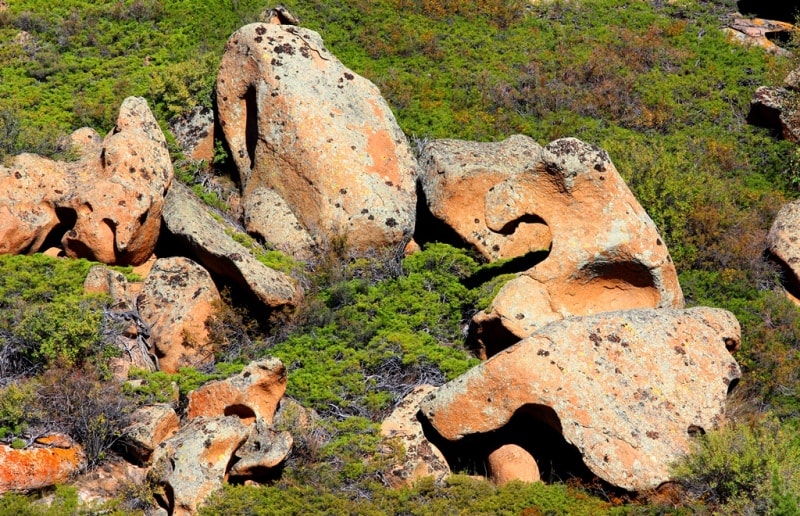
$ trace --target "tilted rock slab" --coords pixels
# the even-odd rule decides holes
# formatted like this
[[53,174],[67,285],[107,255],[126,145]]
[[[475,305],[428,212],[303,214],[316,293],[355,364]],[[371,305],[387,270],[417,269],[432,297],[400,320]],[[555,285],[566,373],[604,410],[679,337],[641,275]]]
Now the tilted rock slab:
[[174,409],[169,404],[159,404],[140,407],[132,413],[130,425],[123,430],[123,440],[126,452],[141,464],[146,464],[149,460],[152,453],[158,445],[178,431],[181,422]]
[[[414,227],[416,196],[415,184],[416,164],[407,141],[387,104],[374,84],[348,69],[326,49],[318,33],[297,26],[256,23],[241,28],[228,39],[217,80],[217,98],[220,123],[243,183],[243,205],[246,216],[256,209],[261,189],[274,190],[286,201],[302,228],[320,243],[337,236],[345,236],[351,249],[362,252],[376,247],[401,244],[410,237]],[[248,231],[257,233],[280,248],[282,243],[272,238],[281,231],[268,216],[248,217]]]
[[23,154],[12,159],[11,168],[0,167],[0,253],[32,253],[39,250],[50,233],[58,227],[67,230],[62,239],[66,254],[71,257],[83,257],[110,264],[137,265],[147,260],[154,250],[159,234],[164,196],[172,181],[173,171],[165,139],[145,100],[138,97],[129,97],[122,102],[115,129],[103,141],[92,129],[80,129],[70,137],[81,159],[74,162],[60,162],[29,154]]
[[198,367],[212,363],[214,358],[206,324],[221,302],[221,297],[208,271],[188,258],[174,257],[158,259],[145,280],[141,293],[138,297],[138,307],[141,318],[151,327],[150,336],[160,371],[175,373],[182,367]]
[[674,264],[653,222],[628,189],[605,151],[573,138],[559,139],[542,148],[530,139],[515,137],[513,150],[506,148],[503,155],[516,153],[525,170],[474,194],[476,198],[483,197],[483,220],[489,229],[499,234],[533,218],[546,224],[552,237],[552,246],[548,257],[505,285],[487,310],[476,315],[473,320],[485,345],[492,340],[496,327],[500,327],[515,340],[525,337],[546,324],[569,316],[638,308],[683,308],[683,299]]
[[630,490],[648,489],[669,480],[669,465],[689,451],[691,434],[719,428],[723,421],[727,393],[740,376],[740,369],[728,350],[738,346],[740,335],[739,324],[731,313],[720,309],[695,308],[686,310],[658,309],[620,311],[566,319],[549,324],[530,337],[499,353],[433,393],[421,404],[422,413],[443,437],[454,441],[471,434],[490,432],[503,427],[519,409],[530,405],[550,407],[556,414],[559,421],[544,421],[562,433],[567,442],[577,447],[587,467],[599,477],[619,487]]
[[263,265],[244,247],[233,239],[226,231],[226,226],[213,217],[205,205],[185,186],[176,182],[167,193],[163,216],[164,223],[168,231],[192,251],[197,261],[211,272],[228,280],[254,294],[262,303],[271,308],[278,308],[297,305],[302,297],[302,291],[297,282],[287,275]]
[[422,385],[417,387],[402,400],[393,411],[381,424],[381,434],[384,439],[393,440],[403,448],[402,462],[393,464],[385,474],[385,478],[392,487],[410,486],[422,478],[432,477],[436,484],[441,484],[450,474],[450,468],[442,452],[426,438],[421,424],[417,417],[419,406],[424,397],[437,389],[430,385]]

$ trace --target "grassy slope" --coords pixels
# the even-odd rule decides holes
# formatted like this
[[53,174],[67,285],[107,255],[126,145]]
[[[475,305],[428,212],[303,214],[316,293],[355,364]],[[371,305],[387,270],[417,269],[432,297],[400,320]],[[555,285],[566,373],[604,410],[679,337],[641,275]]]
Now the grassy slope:
[[[312,0],[286,2],[344,63],[379,84],[407,135],[419,137],[496,140],[521,131],[542,142],[573,135],[607,149],[619,170],[662,231],[678,267],[689,302],[730,308],[742,322],[746,341],[739,357],[747,372],[744,390],[789,422],[797,414],[800,325],[796,310],[773,292],[775,271],[762,261],[763,238],[777,209],[796,194],[800,160],[794,147],[744,123],[750,98],[757,85],[778,83],[792,65],[792,60],[730,45],[718,30],[720,14],[734,9],[730,2],[681,1],[655,8],[647,2],[612,0],[559,1],[518,11],[523,2],[364,0],[341,2]],[[227,36],[241,24],[254,20],[263,4],[255,1],[123,0],[92,2],[66,0],[54,6],[44,0],[17,0],[0,17],[0,116],[0,157],[24,150],[53,151],[56,135],[87,124],[103,132],[111,127],[119,104],[126,95],[146,95],[162,122],[194,103],[211,103],[216,64]],[[350,306],[346,312],[359,317],[358,301],[373,303],[384,295],[341,277],[339,286],[322,290],[328,307]],[[324,405],[328,400],[313,393],[314,367],[298,372],[310,377],[305,402]],[[313,332],[336,332],[347,323],[333,313]],[[302,346],[308,336],[294,335],[275,350],[290,359],[292,338]],[[393,336],[392,346],[417,353],[407,334]],[[31,32],[34,41],[19,45],[13,40],[21,29]],[[367,428],[335,428],[331,433],[359,435]],[[351,393],[353,378],[344,373],[341,388]],[[326,356],[338,360],[338,336]],[[362,470],[351,474],[352,478],[368,478]],[[343,296],[341,305],[329,301],[335,295]],[[363,332],[374,336],[376,328],[364,327]],[[371,403],[386,403],[379,394]],[[343,481],[338,473],[330,482]]]

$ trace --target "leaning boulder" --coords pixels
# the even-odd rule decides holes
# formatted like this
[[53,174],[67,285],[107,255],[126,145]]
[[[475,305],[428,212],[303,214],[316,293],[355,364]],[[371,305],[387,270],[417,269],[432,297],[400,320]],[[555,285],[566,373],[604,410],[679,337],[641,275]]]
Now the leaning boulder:
[[473,318],[479,344],[501,348],[526,336],[547,323],[570,316],[634,308],[679,308],[683,306],[683,298],[674,265],[655,225],[625,184],[605,151],[573,138],[556,140],[543,148],[527,137],[515,136],[499,144],[483,144],[447,141],[431,143],[423,153],[423,188],[430,211],[489,259],[513,257],[550,247],[549,255],[503,287],[489,309]]
[[145,100],[137,97],[128,97],[123,103],[114,129],[103,141],[92,129],[79,129],[71,137],[80,159],[74,162],[59,162],[25,153],[12,159],[10,168],[0,167],[0,253],[32,253],[38,251],[51,233],[57,230],[63,233],[62,244],[68,256],[87,258],[110,264],[141,264],[152,254],[159,236],[164,196],[172,181],[173,171],[165,139]]
[[203,203],[185,186],[176,182],[170,189],[167,195],[163,216],[165,227],[173,237],[191,251],[198,262],[211,272],[226,279],[252,293],[261,302],[269,308],[278,308],[296,306],[302,297],[302,290],[292,278],[287,275],[263,265],[243,246],[234,240],[231,235],[234,229],[214,217]]
[[124,436],[123,441],[127,453],[139,464],[146,464],[149,460],[152,453],[159,444],[177,432],[179,428],[180,421],[174,409],[169,404],[159,404],[140,407],[131,415],[130,425],[123,432]]
[[27,491],[39,489],[65,483],[86,464],[84,452],[80,446],[74,443],[66,436],[41,437],[32,447],[21,449],[16,449],[6,445],[0,444],[0,494],[10,491]]
[[212,363],[214,359],[206,323],[213,315],[222,299],[209,273],[199,265],[188,258],[174,257],[158,259],[145,281],[137,304],[142,320],[150,326],[150,338],[158,361],[159,369],[168,373],[174,373],[184,366],[198,367]]
[[410,237],[414,227],[416,196],[415,184],[416,164],[407,141],[386,102],[372,83],[348,69],[326,49],[318,33],[292,25],[257,23],[245,26],[232,35],[226,46],[217,80],[217,98],[220,123],[243,183],[243,203],[249,231],[260,235],[279,249],[284,242],[272,240],[282,230],[269,216],[249,217],[254,204],[249,198],[259,196],[259,190],[273,190],[285,200],[302,228],[319,243],[345,236],[352,251],[361,252],[383,246],[401,245]]
[[739,346],[740,328],[734,316],[725,310],[706,308],[682,310],[662,309],[620,311],[565,319],[545,326],[533,335],[498,354],[432,393],[420,406],[423,414],[444,438],[452,440],[502,429],[518,411],[532,410],[540,414],[555,414],[543,421],[578,449],[586,466],[601,479],[627,490],[650,489],[670,479],[669,465],[689,451],[691,436],[721,427],[727,394],[740,378],[740,369],[729,352]]

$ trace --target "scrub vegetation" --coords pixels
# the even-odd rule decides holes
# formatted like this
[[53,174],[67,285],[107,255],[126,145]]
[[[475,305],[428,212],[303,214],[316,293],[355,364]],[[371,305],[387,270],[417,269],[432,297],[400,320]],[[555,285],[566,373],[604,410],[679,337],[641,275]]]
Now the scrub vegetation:
[[[777,84],[800,62],[800,50],[787,58],[732,44],[720,30],[725,16],[738,7],[733,0],[546,0],[531,3],[520,0],[294,0],[284,2],[347,66],[378,84],[409,139],[456,138],[493,142],[521,132],[543,143],[571,135],[606,149],[633,192],[659,228],[677,267],[688,304],[731,309],[743,326],[743,346],[735,355],[744,371],[727,429],[698,438],[696,452],[675,467],[676,483],[654,493],[623,494],[569,479],[546,485],[511,484],[502,488],[456,473],[443,488],[424,481],[410,489],[390,490],[382,483],[381,468],[397,453],[379,444],[377,425],[399,399],[419,383],[442,384],[477,363],[465,348],[465,325],[505,280],[467,251],[436,243],[403,260],[396,250],[382,250],[368,258],[352,258],[345,239],[331,243],[316,263],[305,267],[243,235],[236,236],[262,260],[298,277],[307,288],[306,304],[268,327],[254,323],[246,309],[227,300],[210,326],[219,360],[213,369],[166,374],[138,372],[142,385],[123,391],[106,381],[116,327],[105,315],[108,299],[83,294],[82,284],[91,263],[36,257],[0,257],[0,441],[22,447],[36,429],[62,429],[86,446],[94,465],[112,455],[121,426],[136,403],[182,397],[202,382],[232,374],[253,358],[279,356],[289,368],[289,395],[321,414],[319,425],[295,438],[296,446],[278,481],[263,487],[229,486],[204,509],[204,514],[561,514],[640,513],[799,514],[800,481],[800,312],[782,293],[780,270],[764,257],[764,238],[775,215],[800,189],[800,150],[745,121],[755,87]],[[196,105],[213,107],[216,72],[227,36],[242,25],[256,20],[265,3],[253,0],[61,0],[12,0],[0,13],[0,161],[24,151],[65,158],[62,136],[86,124],[103,134],[112,128],[120,102],[129,95],[146,96],[161,125]],[[224,147],[219,147],[214,163],[192,163],[176,153],[177,176],[221,212],[229,209],[207,179],[229,173]],[[36,505],[35,496],[9,495],[0,498],[0,514],[77,514],[75,492],[60,487],[50,507]],[[143,507],[134,490],[108,512],[131,513]],[[82,408],[53,415],[53,402]]]

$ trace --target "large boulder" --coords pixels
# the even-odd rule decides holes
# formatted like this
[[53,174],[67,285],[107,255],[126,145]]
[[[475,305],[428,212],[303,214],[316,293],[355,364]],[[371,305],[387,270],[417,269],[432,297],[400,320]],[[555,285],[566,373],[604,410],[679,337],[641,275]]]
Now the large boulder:
[[692,435],[719,428],[723,421],[727,394],[740,378],[740,369],[729,352],[739,345],[740,329],[734,315],[721,309],[695,308],[686,310],[662,309],[620,311],[566,319],[551,323],[524,340],[498,354],[432,393],[421,405],[422,414],[445,439],[456,440],[501,429],[521,410],[547,416],[540,419],[578,449],[586,466],[601,479],[630,491],[652,488],[670,479],[669,465],[689,451]]
[[137,97],[129,97],[122,103],[115,128],[103,140],[91,129],[79,129],[70,137],[80,159],[73,162],[59,162],[25,153],[12,159],[10,169],[0,166],[0,253],[30,253],[38,251],[51,233],[57,229],[64,232],[62,242],[68,256],[87,258],[110,264],[141,264],[153,253],[159,234],[164,196],[172,181],[173,171],[165,139],[145,100]]
[[214,217],[203,203],[185,186],[176,182],[167,193],[163,216],[165,227],[173,237],[191,251],[195,259],[209,271],[235,284],[252,293],[261,303],[273,309],[296,306],[302,297],[302,291],[297,282],[287,275],[263,265],[243,246],[234,240],[231,235],[235,229]]
[[239,172],[243,187],[243,205],[248,222],[248,229],[280,248],[285,242],[273,240],[283,229],[269,215],[251,216],[261,200],[260,190],[273,190],[285,200],[302,229],[320,243],[343,236],[352,250],[361,252],[381,246],[400,245],[410,238],[414,226],[416,197],[415,185],[416,165],[408,143],[386,102],[372,83],[348,69],[326,49],[318,33],[297,26],[257,23],[243,27],[231,36],[226,46],[217,80],[217,99],[220,124]]
[[177,432],[179,428],[180,421],[174,409],[169,404],[159,404],[140,407],[131,414],[129,426],[125,428],[123,441],[127,453],[139,464],[147,464],[153,452],[159,444]]
[[150,326],[150,341],[158,360],[159,369],[168,373],[175,373],[182,367],[200,367],[214,362],[213,350],[206,325],[221,303],[221,297],[208,271],[188,258],[174,257],[158,259],[145,281],[137,303],[141,319]]
[[85,454],[80,446],[72,443],[68,437],[62,436],[42,437],[37,440],[38,444],[22,449],[16,449],[6,445],[0,444],[0,494],[10,491],[26,491],[39,489],[65,483],[76,473],[86,465]]
[[683,306],[683,298],[674,265],[655,225],[625,184],[605,151],[573,138],[556,140],[543,148],[527,137],[516,136],[498,144],[488,144],[446,141],[429,143],[420,159],[423,164],[422,183],[431,214],[449,223],[452,229],[489,259],[506,258],[549,247],[549,255],[503,287],[489,309],[473,318],[479,343],[486,347],[502,347],[525,337],[545,324],[569,316],[636,308],[679,308]]

